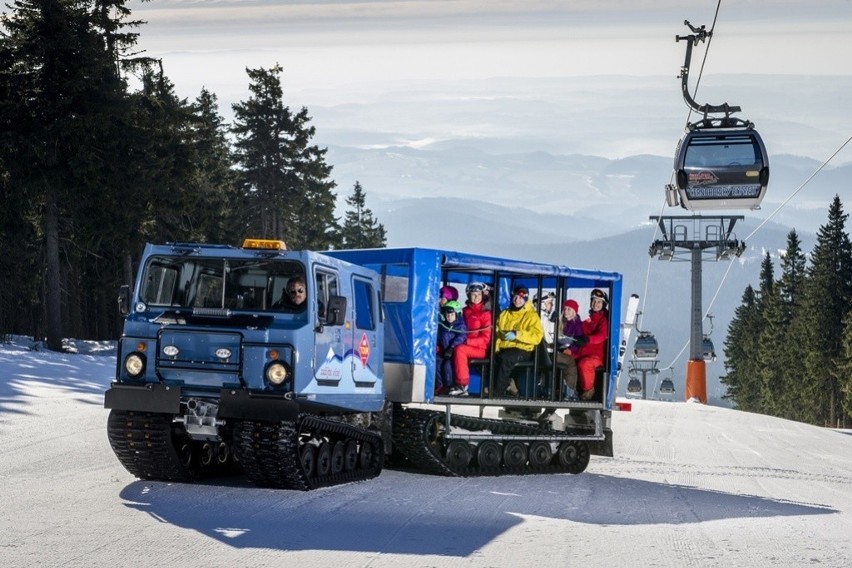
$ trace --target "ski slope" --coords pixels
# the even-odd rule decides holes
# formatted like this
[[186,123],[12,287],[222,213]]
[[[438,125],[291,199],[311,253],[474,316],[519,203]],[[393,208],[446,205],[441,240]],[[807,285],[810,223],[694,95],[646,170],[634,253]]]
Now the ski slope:
[[0,345],[0,480],[2,487],[0,526],[0,566],[96,567],[205,566],[415,567],[632,566],[852,566],[852,435],[774,418],[697,404],[633,400],[633,411],[614,415],[616,458],[594,457],[584,474],[490,478],[443,478],[387,469],[375,480],[303,493],[255,488],[242,477],[195,485],[137,481],[121,467],[108,446],[102,396],[115,369],[114,353],[107,346],[80,344],[76,355],[27,350],[25,341]]

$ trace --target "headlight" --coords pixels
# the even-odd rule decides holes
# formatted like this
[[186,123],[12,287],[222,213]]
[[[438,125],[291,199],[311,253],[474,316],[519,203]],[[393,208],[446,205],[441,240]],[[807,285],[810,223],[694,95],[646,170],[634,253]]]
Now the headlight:
[[145,368],[145,359],[143,355],[134,352],[127,356],[124,363],[125,370],[127,371],[128,375],[135,378],[140,376],[143,372]]
[[280,385],[289,378],[290,373],[288,367],[283,362],[275,361],[269,364],[266,369],[265,374],[267,381],[272,384],[277,386]]

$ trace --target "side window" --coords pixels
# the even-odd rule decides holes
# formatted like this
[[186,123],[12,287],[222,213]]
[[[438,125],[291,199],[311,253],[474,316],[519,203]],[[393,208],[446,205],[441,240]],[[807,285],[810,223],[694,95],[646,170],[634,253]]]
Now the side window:
[[355,318],[356,328],[364,330],[375,330],[375,296],[372,285],[366,281],[355,279],[354,285]]
[[146,272],[145,279],[141,295],[142,299],[153,305],[169,305],[173,303],[173,298],[176,287],[177,277],[177,270],[171,267],[152,265]]
[[330,296],[339,295],[338,277],[335,273],[318,270],[315,276],[316,282],[318,313],[319,319],[324,320],[326,317],[326,308],[328,305],[328,300]]

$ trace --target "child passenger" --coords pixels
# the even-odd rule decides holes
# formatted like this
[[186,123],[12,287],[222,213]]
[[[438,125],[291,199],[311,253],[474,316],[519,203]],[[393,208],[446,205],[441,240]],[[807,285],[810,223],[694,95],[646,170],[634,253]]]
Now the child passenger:
[[556,360],[562,370],[562,380],[568,390],[565,399],[573,399],[577,390],[578,374],[577,364],[575,359],[580,348],[588,341],[583,334],[583,323],[578,314],[579,308],[578,302],[573,299],[567,299],[562,306],[562,318],[563,324],[558,341],[558,347],[556,351]]
[[451,286],[445,285],[440,288],[438,301],[439,307],[443,307],[448,301],[458,300],[459,293],[457,289]]
[[461,316],[462,310],[461,306],[456,300],[449,300],[441,308],[441,319],[439,323],[438,337],[439,351],[436,369],[436,394],[448,393],[454,384],[453,373],[453,358],[455,349],[465,341],[467,333],[465,322]]

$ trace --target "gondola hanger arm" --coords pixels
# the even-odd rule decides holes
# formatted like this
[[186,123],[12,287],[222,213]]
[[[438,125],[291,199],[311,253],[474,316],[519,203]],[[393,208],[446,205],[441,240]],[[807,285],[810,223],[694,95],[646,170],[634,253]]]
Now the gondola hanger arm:
[[[688,83],[693,47],[709,38],[712,38],[712,30],[708,31],[703,25],[696,28],[687,19],[683,22],[694,33],[683,36],[676,36],[676,41],[687,41],[686,48],[685,60],[681,70],[682,92],[685,102],[694,110],[703,114],[703,120],[695,124],[705,127],[712,127],[715,120],[719,122],[718,127],[742,126],[744,122],[739,119],[730,117],[731,114],[742,111],[740,107],[724,103],[720,105],[711,105],[707,104],[701,105],[695,101],[690,92]],[[709,114],[719,114],[724,113],[724,117],[708,117]]]

